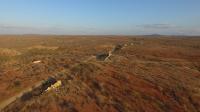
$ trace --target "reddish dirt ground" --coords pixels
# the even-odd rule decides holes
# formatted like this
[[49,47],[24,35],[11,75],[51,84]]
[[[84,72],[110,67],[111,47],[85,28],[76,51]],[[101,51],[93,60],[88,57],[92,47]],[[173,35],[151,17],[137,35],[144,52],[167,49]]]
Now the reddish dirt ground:
[[[62,86],[49,92],[45,92],[38,96],[34,96],[30,99],[25,101],[19,98],[11,104],[1,111],[10,112],[25,112],[29,111],[48,112],[103,112],[135,112],[133,111],[142,112],[200,112],[200,37],[181,37],[159,36],[154,37],[144,36],[126,36],[122,37],[118,36],[48,36],[44,39],[39,36],[27,36],[14,36],[9,38],[1,37],[0,42],[1,48],[11,49],[20,52],[20,55],[12,56],[1,56],[1,72],[0,77],[1,89],[0,94],[5,97],[0,97],[0,101],[3,101],[24,89],[23,88],[32,86],[38,81],[44,80],[49,76],[60,74],[57,78],[62,81]],[[102,61],[90,57],[94,56],[99,53],[107,53],[113,49],[118,44],[123,45],[122,49],[116,51],[112,53],[108,60]],[[37,45],[44,46],[43,49],[26,49]],[[38,64],[33,64],[33,60],[42,60],[42,62]],[[4,43],[8,41],[13,44],[8,45]],[[58,49],[47,49],[47,47],[56,48]]]

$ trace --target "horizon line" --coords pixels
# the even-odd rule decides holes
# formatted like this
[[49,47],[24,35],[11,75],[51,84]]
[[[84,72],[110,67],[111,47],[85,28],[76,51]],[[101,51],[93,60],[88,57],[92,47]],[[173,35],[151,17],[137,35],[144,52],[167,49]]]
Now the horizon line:
[[0,34],[0,36],[35,36],[33,35],[38,36],[181,36],[188,37],[186,36],[196,37],[200,36],[200,35],[177,35],[179,34],[175,35],[177,34],[172,35],[168,34],[170,35],[164,34],[135,34],[137,35],[131,34],[126,34],[128,35],[120,34]]

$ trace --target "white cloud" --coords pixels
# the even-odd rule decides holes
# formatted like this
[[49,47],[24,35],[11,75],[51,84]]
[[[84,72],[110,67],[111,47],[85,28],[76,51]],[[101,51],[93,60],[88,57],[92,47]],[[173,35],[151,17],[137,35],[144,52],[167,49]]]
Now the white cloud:
[[177,26],[170,24],[144,24],[142,25],[137,25],[137,27],[145,28],[156,29],[163,29],[176,28]]
[[0,25],[0,34],[53,34],[60,33],[64,33],[62,29],[55,27],[30,27],[20,26],[4,25]]
[[69,34],[69,35],[73,34],[77,35],[86,34],[92,34],[99,35],[97,34],[110,35],[108,34],[116,35],[120,34],[125,35],[135,35],[154,34],[174,35],[200,35],[200,27],[190,27],[178,26],[170,24],[164,24],[160,23],[162,24],[151,24],[135,25],[131,25],[127,27],[126,26],[106,27],[107,28],[102,27],[86,26],[88,27],[83,26],[81,27],[71,26],[73,27],[67,26],[59,26],[49,27],[45,26],[41,27],[27,27],[23,26],[5,25],[1,25],[0,23],[0,34]]
[[172,35],[200,35],[200,27],[183,26],[181,26],[170,24],[144,24],[142,25],[135,25],[137,26],[133,29],[137,32],[137,31],[142,33],[145,34],[157,34]]

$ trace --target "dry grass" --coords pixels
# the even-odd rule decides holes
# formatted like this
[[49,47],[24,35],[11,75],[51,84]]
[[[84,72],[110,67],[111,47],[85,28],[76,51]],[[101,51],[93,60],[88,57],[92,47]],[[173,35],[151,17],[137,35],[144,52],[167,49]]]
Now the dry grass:
[[[81,37],[77,36],[73,37],[69,36],[65,38],[56,36],[54,37],[41,38],[32,36],[28,38],[21,37],[20,39],[15,38],[5,39],[3,41],[8,41],[19,40],[14,44],[7,48],[12,49],[17,48],[22,54],[13,58],[5,63],[6,66],[0,66],[3,70],[0,75],[1,84],[0,93],[7,97],[12,96],[15,92],[12,86],[8,89],[6,89],[9,81],[16,79],[20,79],[20,88],[28,86],[51,75],[60,74],[55,77],[62,81],[62,85],[57,89],[34,96],[34,97],[24,101],[17,100],[6,108],[4,112],[15,111],[36,111],[47,112],[51,111],[58,112],[66,111],[77,112],[96,112],[100,111],[127,112],[131,112],[135,111],[142,112],[196,112],[200,111],[200,90],[200,74],[199,70],[200,66],[200,52],[198,48],[200,47],[200,39],[196,37],[162,37],[149,38],[140,36],[141,37],[104,37],[98,38],[90,36]],[[99,53],[109,53],[116,44],[124,45],[126,42],[127,46],[121,48],[121,46],[113,52],[108,61],[88,60],[88,58]],[[33,64],[33,60],[41,60],[41,63]],[[48,46],[55,46],[59,48],[45,48]],[[18,82],[14,82],[17,88]],[[5,94],[6,91],[12,94]],[[40,42],[39,48],[34,46],[38,46]]]
[[21,54],[19,51],[11,49],[5,48],[0,48],[0,56],[16,56]]

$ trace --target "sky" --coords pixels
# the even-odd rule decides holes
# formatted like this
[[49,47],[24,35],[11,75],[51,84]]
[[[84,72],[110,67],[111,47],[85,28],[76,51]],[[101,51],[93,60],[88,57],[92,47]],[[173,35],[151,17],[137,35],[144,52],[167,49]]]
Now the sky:
[[200,35],[200,0],[0,0],[0,34],[42,34],[75,35],[140,35],[156,34],[171,35]]

